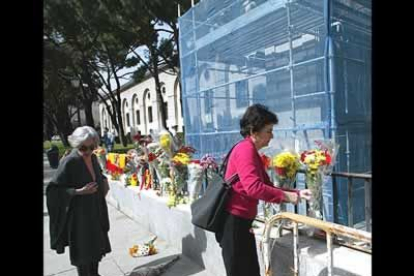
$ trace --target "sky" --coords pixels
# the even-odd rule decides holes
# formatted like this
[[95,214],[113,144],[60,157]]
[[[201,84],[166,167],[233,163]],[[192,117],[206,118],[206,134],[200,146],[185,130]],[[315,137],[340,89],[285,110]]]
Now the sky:
[[[118,75],[122,75],[131,72],[135,71],[138,67],[139,66],[134,66],[136,67],[126,68],[120,70]],[[144,58],[145,62],[148,59],[145,59],[144,50],[145,52],[146,47],[142,46],[138,48],[137,47],[136,51],[140,56]],[[163,38],[170,38],[171,33],[163,32],[159,32],[160,35],[159,40]],[[120,84],[122,85],[126,83],[130,80],[131,75],[126,76],[126,78],[122,79],[120,79]],[[116,83],[115,79],[111,79],[111,87],[116,87]],[[168,25],[165,24],[161,26],[163,29],[172,30]],[[131,54],[127,56],[130,57],[134,56],[133,52]]]

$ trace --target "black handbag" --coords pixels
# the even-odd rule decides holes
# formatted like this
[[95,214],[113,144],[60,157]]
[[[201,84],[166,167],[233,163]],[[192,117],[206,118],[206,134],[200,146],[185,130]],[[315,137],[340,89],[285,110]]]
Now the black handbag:
[[236,173],[227,180],[224,180],[225,172],[227,168],[227,164],[230,154],[235,146],[229,151],[222,164],[218,174],[213,174],[213,178],[210,182],[203,196],[195,201],[191,204],[192,222],[195,226],[213,232],[217,232],[221,229],[225,215],[225,209],[232,185],[240,179]]

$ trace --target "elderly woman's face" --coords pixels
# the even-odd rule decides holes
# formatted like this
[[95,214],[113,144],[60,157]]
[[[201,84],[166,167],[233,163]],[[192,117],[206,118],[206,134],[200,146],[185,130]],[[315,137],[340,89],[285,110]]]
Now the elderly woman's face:
[[273,137],[273,128],[274,124],[269,124],[264,126],[264,128],[257,132],[254,132],[252,135],[254,141],[257,149],[259,149],[268,146],[270,141]]
[[81,144],[78,148],[78,149],[82,156],[86,157],[91,155],[93,151],[96,147],[96,146],[93,139],[90,138]]

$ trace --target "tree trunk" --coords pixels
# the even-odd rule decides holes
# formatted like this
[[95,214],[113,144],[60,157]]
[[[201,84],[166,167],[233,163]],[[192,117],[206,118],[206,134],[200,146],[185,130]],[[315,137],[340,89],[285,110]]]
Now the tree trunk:
[[90,99],[84,99],[83,102],[84,109],[86,121],[86,125],[90,126],[94,128],[95,126],[93,117],[92,108],[93,101]]
[[117,118],[119,123],[118,126],[118,133],[121,145],[122,144],[125,148],[127,145],[127,141],[125,136],[125,132],[123,124],[123,121],[121,109],[121,102],[119,101],[118,100],[116,104],[115,104],[117,112]]
[[151,52],[153,72],[154,72],[153,76],[155,83],[157,98],[158,110],[162,111],[161,112],[161,123],[163,128],[169,132],[166,121],[167,120],[167,116],[164,104],[163,97],[161,91],[161,86],[159,78],[158,63],[158,59],[154,49],[152,45],[149,46]]

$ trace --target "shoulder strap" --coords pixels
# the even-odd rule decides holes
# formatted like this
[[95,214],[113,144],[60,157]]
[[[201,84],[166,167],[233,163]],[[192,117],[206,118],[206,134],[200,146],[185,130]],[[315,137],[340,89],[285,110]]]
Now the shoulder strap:
[[[227,168],[228,161],[231,153],[237,144],[238,144],[242,141],[239,141],[232,147],[224,159],[223,162],[220,167],[219,171],[219,175],[224,179]],[[233,174],[227,181],[226,179],[226,183],[230,186],[234,184],[235,182],[239,181],[239,178],[237,174]]]

